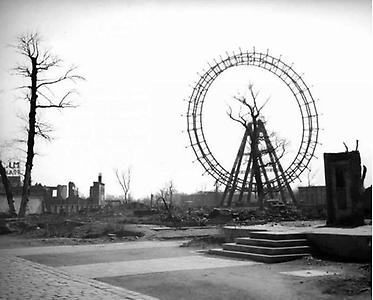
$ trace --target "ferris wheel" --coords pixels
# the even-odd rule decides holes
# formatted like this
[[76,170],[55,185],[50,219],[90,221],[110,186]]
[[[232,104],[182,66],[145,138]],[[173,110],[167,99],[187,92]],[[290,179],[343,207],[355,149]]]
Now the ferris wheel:
[[[273,193],[279,192],[284,201],[286,190],[295,204],[296,200],[289,184],[296,180],[308,166],[313,157],[318,143],[319,125],[317,108],[309,88],[299,74],[294,70],[292,65],[288,65],[279,58],[274,57],[267,53],[254,51],[239,51],[239,53],[227,54],[225,58],[221,58],[200,74],[200,78],[194,86],[188,102],[187,115],[187,128],[190,144],[197,159],[207,173],[211,175],[216,181],[225,186],[221,204],[225,206],[231,206],[234,193],[239,193],[238,202],[241,202],[246,192],[249,202],[252,192],[273,197]],[[287,86],[298,106],[301,124],[301,140],[294,157],[288,166],[284,168],[279,154],[261,115],[260,106],[256,101],[253,87],[249,86],[251,98],[236,97],[237,101],[244,107],[248,108],[249,114],[239,114],[236,118],[232,112],[230,118],[242,124],[242,137],[241,142],[234,153],[235,157],[233,165],[229,168],[221,163],[210,149],[209,143],[206,139],[203,123],[205,102],[211,86],[220,75],[227,70],[239,66],[248,66],[252,68],[258,68],[271,73]],[[271,179],[267,172],[269,165],[274,174]]]

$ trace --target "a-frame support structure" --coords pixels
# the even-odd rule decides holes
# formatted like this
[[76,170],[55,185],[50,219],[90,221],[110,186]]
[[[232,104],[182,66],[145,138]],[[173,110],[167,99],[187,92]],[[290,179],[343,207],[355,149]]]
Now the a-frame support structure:
[[[243,204],[244,193],[247,193],[246,203],[250,203],[252,192],[257,192],[261,201],[264,201],[264,196],[268,195],[272,199],[274,196],[275,192],[279,192],[282,201],[285,202],[286,194],[286,190],[294,205],[298,205],[282,166],[266,130],[263,122],[259,119],[254,122],[247,123],[244,134],[226,185],[221,201],[221,206],[232,206],[232,202],[236,191],[239,191],[237,203]],[[266,167],[271,167],[274,173],[274,180],[269,180]],[[263,141],[263,149],[259,149],[259,141]],[[242,180],[239,176],[241,172],[245,172]],[[248,144],[250,148],[249,153],[245,153]],[[264,162],[263,158],[266,154],[268,162]],[[252,183],[255,178],[255,184]]]

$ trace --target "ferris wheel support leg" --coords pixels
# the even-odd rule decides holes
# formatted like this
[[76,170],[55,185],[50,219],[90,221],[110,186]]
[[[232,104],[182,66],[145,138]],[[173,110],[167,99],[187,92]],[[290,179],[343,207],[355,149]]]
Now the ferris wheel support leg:
[[225,200],[230,189],[231,189],[230,185],[231,186],[233,175],[236,169],[236,167],[238,163],[238,153],[237,155],[231,171],[230,174],[228,181],[226,184],[222,197],[220,205],[222,207],[226,206],[225,205]]
[[[260,121],[260,125],[267,148],[269,151],[269,155],[270,159],[275,175],[281,198],[281,199],[285,204],[286,200],[286,197],[283,189],[282,186],[280,178],[279,173],[278,167],[282,169],[282,168],[276,154],[268,135],[263,123],[261,122]],[[286,181],[286,178],[283,179]]]
[[[227,207],[231,206],[232,201],[237,185],[240,168],[242,161],[243,156],[245,147],[249,133],[250,129],[248,126],[245,131],[244,135],[239,148],[232,170],[223,195],[221,203],[221,206],[224,206],[226,197],[228,192],[229,192],[228,196]],[[233,177],[233,182],[232,180]]]
[[251,201],[252,188],[252,184],[254,176],[254,174],[252,171],[250,174],[249,186],[247,198],[247,203],[249,204]]
[[281,199],[285,204],[286,199],[284,191],[282,187],[282,186],[278,171],[276,164],[276,162],[272,154],[273,153],[270,153],[270,157],[273,168],[275,175],[276,180],[278,185],[281,198]]
[[[243,196],[245,188],[246,185],[249,172],[250,172],[252,160],[252,156],[250,154],[249,158],[243,181],[241,190],[239,195],[238,202],[241,203],[242,201]],[[251,187],[250,188],[251,190]]]
[[286,188],[292,201],[295,206],[298,206],[298,204],[293,192],[288,181],[281,165],[279,161],[275,152],[273,154],[278,163],[278,167],[282,178],[284,182]]
[[260,154],[259,157],[260,167],[262,170],[262,172],[264,176],[266,183],[271,199],[273,199],[274,195],[273,194],[273,190],[269,181],[269,179],[266,171],[265,166],[263,162],[263,160]]
[[292,200],[293,204],[297,207],[298,207],[298,203],[292,190],[289,183],[286,180],[286,186],[289,193],[290,197]]
[[224,207],[225,205],[225,199],[229,189],[229,183],[231,179],[229,179],[229,181],[226,185],[220,202],[220,207]]
[[244,148],[244,144],[243,146],[242,153],[239,153],[242,155],[240,155],[236,170],[235,171],[235,175],[233,180],[232,187],[229,192],[228,200],[227,205],[230,206],[231,206],[234,194],[237,187],[238,179],[239,174],[242,161]]

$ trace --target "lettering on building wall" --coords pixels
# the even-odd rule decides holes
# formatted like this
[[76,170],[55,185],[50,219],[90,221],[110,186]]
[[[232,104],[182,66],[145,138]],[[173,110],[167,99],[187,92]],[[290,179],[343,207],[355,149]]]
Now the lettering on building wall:
[[20,168],[20,162],[18,161],[9,161],[8,165],[6,165],[6,172],[7,176],[17,176],[21,175]]

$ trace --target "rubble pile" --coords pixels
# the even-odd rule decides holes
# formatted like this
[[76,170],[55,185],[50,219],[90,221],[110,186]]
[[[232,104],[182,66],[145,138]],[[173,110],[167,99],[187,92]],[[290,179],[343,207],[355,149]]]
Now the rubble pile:
[[279,205],[268,205],[262,210],[255,208],[233,208],[195,209],[196,210],[188,209],[187,211],[179,209],[172,209],[171,211],[159,210],[160,221],[163,225],[176,227],[193,226],[222,225],[222,224],[251,225],[264,224],[268,222],[294,221],[297,220],[306,220],[307,218],[303,213],[292,206],[288,206],[283,204]]
[[130,226],[137,224],[145,224],[166,226],[175,228],[190,227],[203,227],[229,224],[234,225],[253,225],[264,224],[268,222],[275,222],[301,220],[306,220],[305,216],[293,207],[273,202],[265,206],[264,210],[260,210],[256,207],[214,208],[190,208],[184,209],[180,207],[167,206],[160,206],[156,208],[144,207],[103,207],[99,209],[89,210],[79,213],[67,215],[65,214],[54,214],[30,215],[23,219],[11,218],[0,219],[0,234],[16,233],[35,238],[63,237],[70,238],[96,238],[110,236],[122,237],[126,236],[131,237],[141,237],[142,233]]
[[170,212],[171,211],[159,210],[161,224],[163,225],[177,227],[185,227],[202,226],[206,226],[208,222],[208,212],[202,209],[196,210],[192,210],[190,209],[186,211],[179,209],[174,209]]

